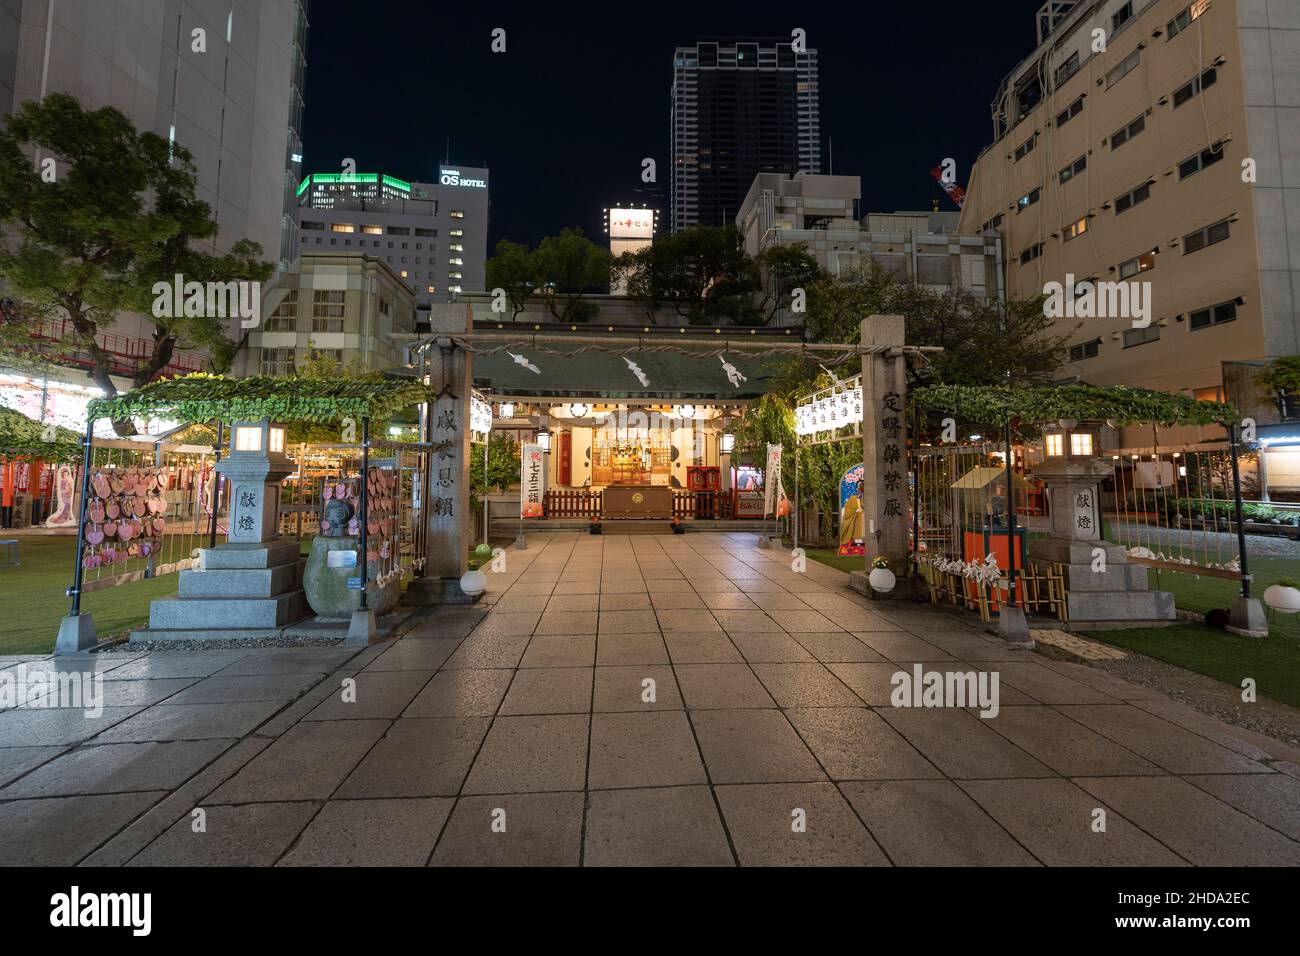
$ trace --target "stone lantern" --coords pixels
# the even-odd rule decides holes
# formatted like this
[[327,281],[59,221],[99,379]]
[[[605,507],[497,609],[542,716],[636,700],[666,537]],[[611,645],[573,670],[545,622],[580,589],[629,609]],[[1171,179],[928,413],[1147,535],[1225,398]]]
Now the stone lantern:
[[216,472],[230,481],[227,542],[200,551],[200,567],[180,571],[177,596],[155,600],[151,605],[149,629],[133,633],[132,640],[182,639],[223,639],[274,635],[285,626],[302,620],[309,612],[302,586],[303,565],[297,540],[281,540],[278,531],[281,481],[296,470],[285,453],[285,426],[264,420],[235,422],[230,431],[230,452],[216,465]]
[[1064,419],[1047,427],[1044,437],[1044,461],[1034,469],[1034,475],[1044,482],[1049,514],[1048,537],[1029,541],[1028,552],[1031,559],[1065,566],[1068,615],[1071,626],[1090,625],[1107,626],[1112,622],[1149,622],[1173,620],[1176,612],[1172,593],[1149,590],[1146,566],[1128,564],[1125,547],[1102,540],[1101,482],[1112,474],[1112,465],[1099,456],[1101,423],[1085,423]]

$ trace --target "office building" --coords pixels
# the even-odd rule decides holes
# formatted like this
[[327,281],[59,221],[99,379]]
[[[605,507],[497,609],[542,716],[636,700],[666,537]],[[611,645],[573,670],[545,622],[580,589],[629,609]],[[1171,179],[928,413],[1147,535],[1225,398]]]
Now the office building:
[[1005,79],[993,99],[993,141],[972,169],[960,223],[961,232],[995,232],[1004,238],[1008,293],[1030,298],[1073,276],[1072,294],[1082,296],[1099,279],[1151,294],[1149,324],[1134,310],[1104,318],[1059,318],[1057,328],[1070,334],[1068,375],[1094,384],[1143,386],[1211,398],[1225,397],[1223,363],[1255,362],[1300,351],[1300,257],[1300,150],[1300,16],[1294,3],[1200,0],[1182,3],[1118,0],[1088,3],[1052,1],[1039,14],[1039,45]]
[[248,344],[248,374],[291,375],[312,356],[333,358],[345,367],[359,367],[369,371],[390,369],[402,363],[401,346],[393,344],[391,334],[416,332],[416,302],[409,286],[380,256],[355,252],[303,252],[288,272],[281,275],[267,298],[270,309],[261,326],[250,333]]
[[[771,246],[802,243],[828,273],[838,275],[874,262],[903,281],[913,281],[937,291],[961,288],[982,296],[1001,298],[1002,252],[997,235],[957,234],[951,213],[898,212],[890,214],[870,214],[859,220],[860,180],[858,176],[761,173],[756,176],[734,221],[743,235],[745,252],[754,258]],[[776,318],[776,324],[798,323],[799,317],[783,310]]]
[[438,182],[409,182],[384,173],[312,173],[297,186],[299,246],[302,253],[328,251],[362,251],[387,263],[408,286],[422,311],[432,302],[448,302],[457,293],[484,290],[489,206],[488,169],[445,165],[439,168]]
[[757,172],[820,173],[821,165],[817,50],[797,53],[789,40],[724,39],[702,41],[675,49],[672,86],[670,227],[675,232],[695,224],[720,225],[733,221]]

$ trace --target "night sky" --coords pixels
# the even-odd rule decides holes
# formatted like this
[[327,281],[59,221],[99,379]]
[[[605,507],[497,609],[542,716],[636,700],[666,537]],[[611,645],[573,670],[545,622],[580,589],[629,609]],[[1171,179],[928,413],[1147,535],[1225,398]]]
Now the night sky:
[[[827,173],[832,140],[835,173],[862,176],[862,212],[927,209],[941,193],[928,171],[944,157],[956,157],[960,184],[992,133],[988,109],[999,82],[1035,45],[1034,15],[1043,0],[894,2],[863,0],[853,4],[742,3],[612,2],[593,14],[587,5],[506,2],[442,4],[421,0],[383,0],[377,3],[313,0],[306,76],[303,172],[338,171],[342,157],[354,157],[359,171],[385,172],[409,180],[433,180],[449,146],[452,164],[488,166],[491,180],[491,249],[500,238],[531,243],[574,224],[600,242],[602,208],[618,201],[652,201],[640,179],[642,157],[656,157],[660,208],[667,226],[671,65],[674,46],[721,36],[784,36],[800,26],[819,53],[823,171]],[[491,31],[497,26],[507,30],[507,53],[491,53]],[[941,208],[956,209],[945,196]]]

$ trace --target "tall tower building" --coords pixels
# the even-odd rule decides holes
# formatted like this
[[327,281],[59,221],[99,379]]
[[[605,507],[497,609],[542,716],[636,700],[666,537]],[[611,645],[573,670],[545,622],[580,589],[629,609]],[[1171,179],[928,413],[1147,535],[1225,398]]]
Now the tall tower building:
[[673,232],[696,224],[723,225],[733,221],[757,172],[821,173],[817,51],[796,52],[789,40],[743,39],[708,40],[677,48],[674,55],[671,128],[672,150],[670,221]]

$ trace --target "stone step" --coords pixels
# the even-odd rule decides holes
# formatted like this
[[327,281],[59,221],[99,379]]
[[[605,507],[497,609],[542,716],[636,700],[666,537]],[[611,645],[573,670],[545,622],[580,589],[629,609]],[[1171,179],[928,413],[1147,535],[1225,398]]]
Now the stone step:
[[300,589],[269,597],[247,598],[213,597],[170,597],[152,601],[149,625],[151,629],[175,629],[207,631],[228,628],[278,628],[302,619],[310,613],[304,591]]
[[162,641],[220,641],[243,640],[276,639],[283,633],[281,628],[243,628],[175,629],[156,629],[150,628],[134,630],[130,633],[129,642],[140,643]]
[[231,570],[264,569],[285,564],[300,558],[300,546],[296,540],[278,540],[267,544],[251,545],[226,543],[213,548],[201,549],[200,566],[205,570]]
[[1175,601],[1172,592],[1146,590],[1142,591],[1073,591],[1068,593],[1068,614],[1071,622],[1078,621],[1171,621],[1175,619]]
[[178,595],[182,598],[246,597],[251,598],[263,598],[300,589],[305,561],[295,561],[264,569],[220,569],[184,570],[179,573]]

